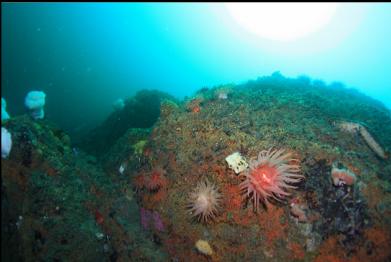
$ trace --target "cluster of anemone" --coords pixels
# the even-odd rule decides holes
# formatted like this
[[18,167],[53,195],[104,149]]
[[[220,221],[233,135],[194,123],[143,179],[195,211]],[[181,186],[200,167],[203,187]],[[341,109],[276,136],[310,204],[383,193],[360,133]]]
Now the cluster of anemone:
[[273,151],[271,147],[269,150],[265,150],[260,152],[257,159],[250,162],[250,168],[244,172],[244,181],[239,185],[244,194],[253,201],[254,208],[257,212],[260,203],[268,204],[271,199],[278,201],[283,201],[283,199],[290,195],[289,189],[295,189],[296,187],[291,185],[300,181],[305,177],[297,173],[300,171],[300,167],[297,163],[297,159],[292,159],[290,153],[283,153],[286,151],[282,149]]
[[[271,199],[281,202],[288,196],[290,196],[289,190],[297,188],[294,184],[299,182],[305,177],[299,174],[300,168],[298,160],[291,158],[291,153],[284,153],[285,149],[275,150],[269,149],[260,152],[257,159],[250,162],[249,168],[242,175],[244,178],[240,185],[242,192],[248,199],[252,200],[255,211],[258,211],[260,203],[267,205]],[[222,200],[222,196],[218,191],[216,185],[207,180],[202,180],[190,194],[189,201],[190,214],[195,217],[200,221],[206,223],[216,216]]]

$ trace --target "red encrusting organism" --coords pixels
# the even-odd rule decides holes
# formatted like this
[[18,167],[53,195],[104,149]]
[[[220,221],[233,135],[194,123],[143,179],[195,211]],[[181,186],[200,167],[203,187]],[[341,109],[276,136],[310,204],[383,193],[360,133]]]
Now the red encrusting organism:
[[104,218],[102,214],[97,210],[95,212],[95,220],[98,225],[102,224],[104,222]]
[[136,176],[133,178],[133,185],[137,188],[135,189],[140,190],[145,187],[145,181],[144,176],[145,175],[141,174]]

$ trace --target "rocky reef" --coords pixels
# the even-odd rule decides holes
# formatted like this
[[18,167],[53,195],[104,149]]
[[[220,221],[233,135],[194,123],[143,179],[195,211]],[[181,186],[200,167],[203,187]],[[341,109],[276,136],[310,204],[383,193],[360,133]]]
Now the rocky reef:
[[[2,160],[2,240],[2,258],[6,260],[32,260],[137,261],[389,261],[391,257],[391,160],[375,153],[358,132],[345,132],[334,123],[356,123],[364,127],[385,153],[391,148],[391,113],[381,103],[336,83],[329,85],[303,77],[289,79],[277,73],[241,85],[226,85],[202,89],[182,103],[169,98],[157,100],[152,112],[143,116],[151,121],[144,125],[136,125],[133,118],[123,117],[118,122],[119,112],[114,112],[105,123],[90,135],[81,149],[73,147],[70,139],[64,132],[43,120],[35,122],[26,116],[16,117],[8,121],[5,126],[12,133],[13,147],[8,158]],[[239,187],[244,180],[243,170],[231,167],[237,162],[250,164],[258,158],[258,153],[271,148],[282,149],[298,162],[288,164],[299,165],[302,179],[283,188],[288,194],[276,201],[261,202],[256,211],[251,198]],[[208,206],[208,201],[214,198],[213,215],[201,220],[194,212]],[[237,152],[240,160],[227,163],[226,158]],[[188,208],[191,201],[197,204],[197,209]],[[280,170],[285,170],[286,163],[281,162]],[[83,153],[83,148],[96,156]],[[103,141],[92,145],[93,141]]]
[[[173,260],[208,261],[288,261],[296,260],[315,261],[387,261],[391,255],[389,251],[391,202],[390,193],[390,161],[377,156],[360,137],[343,132],[334,125],[336,121],[352,121],[365,124],[385,149],[391,149],[391,139],[386,134],[391,133],[391,121],[390,112],[380,104],[354,90],[345,88],[339,84],[326,85],[319,81],[313,81],[305,77],[290,79],[277,74],[230,88],[227,96],[216,96],[219,88],[224,90],[224,86],[201,90],[193,97],[188,99],[183,108],[177,108],[168,115],[160,117],[152,132],[148,143],[152,149],[146,163],[134,180],[140,205],[150,210],[158,211],[167,225],[167,231],[158,234],[165,249]],[[265,205],[259,212],[255,212],[251,201],[238,186],[243,182],[243,176],[236,174],[225,161],[226,157],[237,151],[249,161],[257,158],[258,152],[272,148],[284,148],[300,162],[301,173],[305,178],[284,202]],[[204,179],[213,182],[220,191],[222,202],[218,215],[210,223],[201,223],[193,219],[186,206],[194,187]],[[150,170],[157,166],[164,168],[168,182],[166,187],[154,192],[137,187],[139,183],[150,176]],[[352,170],[357,178],[353,184],[333,184],[331,173],[334,163]],[[193,248],[199,239],[206,240],[215,252],[207,256]]]
[[176,101],[175,98],[166,93],[155,90],[141,90],[134,96],[126,100],[123,108],[115,111],[99,126],[91,131],[83,138],[77,141],[77,145],[87,152],[96,156],[101,156],[107,153],[108,150],[131,128],[148,128],[152,127],[159,117],[160,113],[160,103],[165,100]]
[[113,174],[105,172],[95,157],[86,154],[82,151],[72,147],[70,138],[62,130],[43,120],[34,121],[28,116],[13,117],[6,124],[12,135],[14,144],[8,159],[2,159],[1,171],[2,177],[1,199],[2,203],[2,261],[112,261],[123,260],[134,261],[133,259],[153,261],[164,261],[167,257],[150,238],[142,233],[138,206],[135,200],[131,185],[117,173]]

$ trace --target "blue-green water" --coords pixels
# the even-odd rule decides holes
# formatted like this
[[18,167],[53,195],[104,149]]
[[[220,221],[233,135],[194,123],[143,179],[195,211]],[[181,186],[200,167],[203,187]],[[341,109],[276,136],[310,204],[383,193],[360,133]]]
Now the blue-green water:
[[328,83],[339,81],[349,87],[353,87],[391,107],[391,3],[363,4],[346,4],[340,7],[331,22],[319,31],[297,40],[283,43],[265,39],[247,31],[236,22],[223,4],[193,3],[101,3],[43,4],[25,3],[21,4],[7,3],[2,5],[2,95],[7,101],[7,109],[11,116],[25,113],[23,99],[29,90],[42,90],[47,94],[45,111],[46,117],[62,127],[71,134],[85,131],[97,125],[112,111],[112,104],[118,98],[131,96],[141,89],[156,89],[165,91],[179,98],[189,96],[202,87],[228,83],[239,83],[278,71],[287,76],[294,77],[304,74],[314,79],[321,79]]

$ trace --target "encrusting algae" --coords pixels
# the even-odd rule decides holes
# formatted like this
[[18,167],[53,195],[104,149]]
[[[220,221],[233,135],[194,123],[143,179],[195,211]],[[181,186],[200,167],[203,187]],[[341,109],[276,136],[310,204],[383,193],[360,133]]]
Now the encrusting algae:
[[147,142],[146,140],[141,140],[139,141],[135,144],[133,146],[134,152],[138,155],[142,155],[144,148]]

